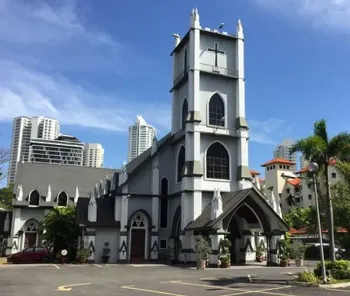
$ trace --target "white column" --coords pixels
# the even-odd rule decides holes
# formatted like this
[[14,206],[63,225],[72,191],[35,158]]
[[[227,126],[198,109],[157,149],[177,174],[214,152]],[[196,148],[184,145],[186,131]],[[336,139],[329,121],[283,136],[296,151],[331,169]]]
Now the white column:
[[130,246],[128,246],[128,229],[127,227],[129,211],[128,210],[129,197],[127,196],[128,190],[128,185],[124,185],[122,188],[122,192],[126,195],[121,197],[120,218],[120,229],[119,250],[118,248],[119,256],[119,260],[125,261],[128,257],[127,258],[127,253]]
[[20,239],[18,232],[24,224],[24,221],[21,220],[21,208],[14,208],[13,211],[11,230],[10,236],[7,243],[7,248],[6,253],[7,255],[15,253],[21,250]]
[[212,254],[210,254],[209,259],[209,264],[211,265],[218,266],[219,264],[219,258],[218,260],[220,249],[220,241],[224,239],[224,235],[222,234],[217,234],[213,235],[210,235],[211,242],[212,246]]
[[159,197],[155,195],[159,195],[160,191],[160,187],[159,164],[159,159],[158,155],[153,157],[152,164],[152,194],[154,195],[152,198],[152,219],[151,224],[152,222],[151,233],[151,241],[150,246],[152,251],[151,251],[150,255],[152,260],[154,260],[158,259],[158,239],[159,217]]

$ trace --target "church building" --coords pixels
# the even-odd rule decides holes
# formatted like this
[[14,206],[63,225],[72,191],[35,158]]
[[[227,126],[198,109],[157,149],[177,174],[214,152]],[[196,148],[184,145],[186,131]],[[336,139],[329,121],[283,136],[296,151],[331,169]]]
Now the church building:
[[40,235],[39,224],[50,210],[55,206],[64,207],[69,205],[76,204],[79,198],[84,198],[88,200],[90,191],[95,187],[99,189],[99,195],[102,196],[107,191],[113,178],[117,178],[119,170],[78,166],[62,165],[57,164],[21,162],[18,166],[14,188],[13,208],[12,212],[0,212],[0,241],[3,245],[7,244],[6,253],[11,254],[21,251],[26,248],[31,248],[36,246],[40,246],[44,243]]
[[134,262],[158,260],[165,252],[175,260],[182,262],[196,262],[195,237],[199,233],[210,238],[212,249],[209,262],[217,265],[220,240],[226,236],[232,241],[231,254],[232,263],[244,262],[255,259],[256,244],[263,242],[268,248],[270,262],[277,263],[277,251],[278,241],[289,228],[254,182],[248,167],[248,126],[245,115],[244,37],[242,23],[238,19],[235,35],[201,26],[198,10],[194,9],[191,14],[189,31],[182,37],[174,33],[175,45],[171,53],[173,61],[172,102],[172,121],[171,132],[161,139],[154,141],[152,147],[122,167],[121,173],[115,175],[107,193],[101,196],[97,187],[91,191],[89,199],[79,198],[77,206],[77,222],[83,229],[82,235],[85,247],[91,250],[90,262],[102,262],[102,249],[108,243],[110,250],[110,262]]

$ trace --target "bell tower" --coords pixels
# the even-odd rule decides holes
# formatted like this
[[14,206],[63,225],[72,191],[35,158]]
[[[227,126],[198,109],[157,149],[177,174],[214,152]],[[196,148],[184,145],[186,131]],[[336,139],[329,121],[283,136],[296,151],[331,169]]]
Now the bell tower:
[[[245,117],[244,43],[244,39],[242,23],[238,20],[234,34],[201,26],[199,13],[197,8],[191,11],[189,31],[181,38],[178,34],[174,34],[175,40],[175,47],[171,54],[173,59],[172,110],[172,132],[175,138],[184,143],[185,153],[185,160],[182,172],[181,193],[181,230],[185,229],[186,225],[198,217],[208,202],[207,192],[216,188],[222,193],[252,187],[251,176],[248,167],[248,127]],[[185,248],[193,249],[193,243],[188,236],[183,243]]]

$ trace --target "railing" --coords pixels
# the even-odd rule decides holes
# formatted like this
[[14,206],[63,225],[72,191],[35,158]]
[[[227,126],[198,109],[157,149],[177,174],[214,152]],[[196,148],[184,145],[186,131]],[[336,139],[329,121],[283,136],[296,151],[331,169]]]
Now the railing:
[[220,67],[216,67],[212,65],[201,63],[200,64],[200,70],[207,72],[224,75],[232,77],[238,78],[238,70],[234,70],[226,68]]

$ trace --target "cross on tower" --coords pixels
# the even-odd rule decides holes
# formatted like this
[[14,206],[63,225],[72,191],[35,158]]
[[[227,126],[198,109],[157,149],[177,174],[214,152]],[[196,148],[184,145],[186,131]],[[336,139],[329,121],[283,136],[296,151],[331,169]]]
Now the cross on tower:
[[208,51],[214,52],[215,54],[215,67],[218,67],[218,53],[224,54],[226,52],[219,50],[218,45],[218,44],[216,41],[214,44],[214,48],[208,48]]

